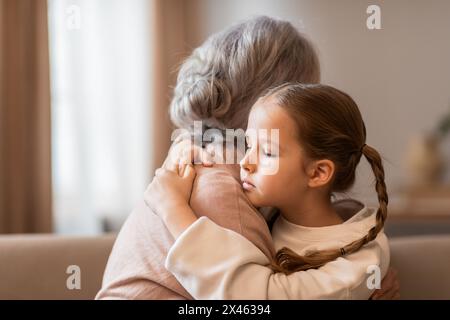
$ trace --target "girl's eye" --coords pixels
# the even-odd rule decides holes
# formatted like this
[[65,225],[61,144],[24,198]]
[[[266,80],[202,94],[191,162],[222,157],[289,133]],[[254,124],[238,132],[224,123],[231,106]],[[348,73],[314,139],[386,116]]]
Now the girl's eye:
[[267,146],[263,148],[263,154],[268,157],[272,157],[276,155],[272,152],[272,147]]

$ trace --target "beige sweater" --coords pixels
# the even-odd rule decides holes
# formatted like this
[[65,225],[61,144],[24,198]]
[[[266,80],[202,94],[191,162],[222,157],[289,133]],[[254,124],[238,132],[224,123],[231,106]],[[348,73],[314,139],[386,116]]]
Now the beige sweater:
[[[185,288],[197,299],[368,299],[373,292],[374,266],[379,268],[378,278],[380,282],[386,273],[389,265],[389,248],[387,238],[383,232],[379,233],[375,240],[365,246],[355,253],[341,257],[317,269],[297,272],[287,276],[282,273],[274,274],[270,268],[266,266],[269,262],[266,256],[254,245],[237,233],[220,227],[206,217],[202,217],[189,227],[177,240],[169,252],[166,262],[166,268],[171,271]],[[337,249],[366,235],[370,228],[375,225],[376,208],[363,208],[350,219],[339,225],[311,228],[292,224],[280,216],[271,230],[276,250],[285,246],[300,254],[304,254],[310,250]]]

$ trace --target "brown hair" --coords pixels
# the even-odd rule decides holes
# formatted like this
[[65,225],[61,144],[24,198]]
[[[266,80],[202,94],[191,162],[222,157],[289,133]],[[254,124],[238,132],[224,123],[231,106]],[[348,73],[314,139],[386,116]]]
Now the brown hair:
[[330,192],[343,192],[350,188],[355,182],[355,170],[363,154],[370,164],[376,179],[375,188],[378,196],[379,206],[376,216],[376,225],[370,229],[367,235],[341,248],[309,252],[302,256],[285,247],[278,251],[271,265],[274,271],[289,274],[293,272],[319,267],[341,256],[358,251],[362,246],[375,239],[377,235],[383,227],[387,216],[388,197],[385,182],[382,160],[378,152],[372,147],[366,144],[366,129],[360,112],[354,100],[347,94],[330,86],[317,84],[296,84],[288,83],[269,90],[262,98],[273,97],[278,105],[288,112],[297,124],[298,130],[297,135],[307,158],[312,160],[323,159],[330,159],[335,165],[335,173],[330,185]]

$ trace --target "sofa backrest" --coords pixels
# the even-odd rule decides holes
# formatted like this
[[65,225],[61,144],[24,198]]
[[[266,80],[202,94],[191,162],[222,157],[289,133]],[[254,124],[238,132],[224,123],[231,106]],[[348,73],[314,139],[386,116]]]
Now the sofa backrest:
[[410,236],[406,237],[390,238],[391,256],[391,266],[397,269],[400,282],[400,291],[401,299],[450,299],[450,235],[424,235],[420,236]]
[[[93,299],[100,288],[104,270],[116,236],[112,234],[95,237],[62,236],[46,234],[38,235],[0,235],[0,299]],[[75,278],[79,273],[81,281],[77,282]],[[75,288],[79,282],[80,289]]]
[[[93,299],[100,288],[105,266],[115,238],[114,234],[95,237],[83,237],[48,235],[0,235],[0,299]],[[439,236],[413,236],[394,238],[390,238],[391,254],[391,265],[398,270],[401,287],[401,299],[450,299],[450,278],[447,274],[450,270],[450,235]],[[67,285],[68,279],[70,288],[73,272],[68,266],[78,266],[80,270],[80,289],[69,289]]]

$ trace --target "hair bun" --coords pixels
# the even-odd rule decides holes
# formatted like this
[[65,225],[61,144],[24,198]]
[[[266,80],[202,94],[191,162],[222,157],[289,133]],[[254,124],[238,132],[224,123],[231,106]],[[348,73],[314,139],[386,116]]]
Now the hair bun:
[[[186,72],[189,76],[179,79],[178,83],[175,89],[175,95],[171,107],[171,120],[178,126],[183,127],[188,123],[192,124],[193,122],[202,120],[206,126],[219,128],[226,127],[226,123],[223,122],[223,118],[229,110],[231,105],[231,93],[228,85],[222,80],[208,72],[204,74],[197,72],[190,73]],[[207,64],[206,62],[202,62],[200,58],[194,61],[198,64]]]

